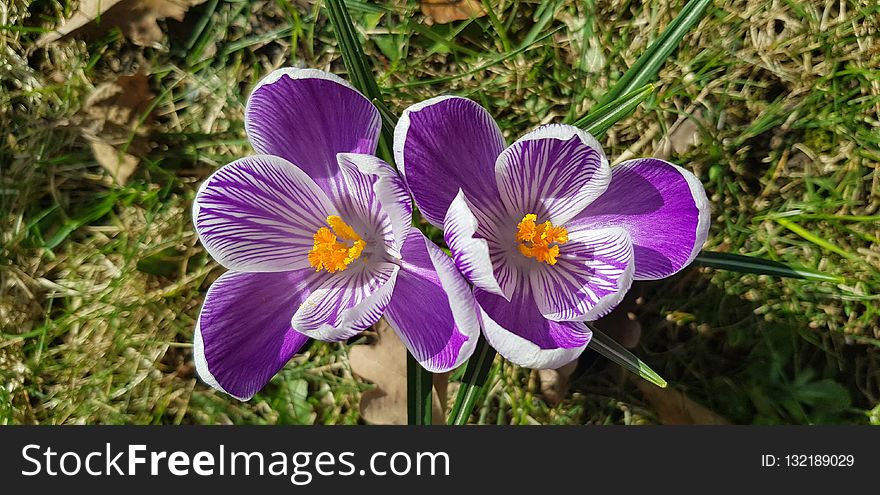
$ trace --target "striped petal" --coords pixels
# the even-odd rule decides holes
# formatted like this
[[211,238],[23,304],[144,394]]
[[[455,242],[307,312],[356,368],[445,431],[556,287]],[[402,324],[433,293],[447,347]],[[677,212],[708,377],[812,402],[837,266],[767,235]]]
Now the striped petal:
[[[495,238],[496,223],[480,211],[470,205],[463,191],[459,191],[447,210],[443,223],[445,227],[444,237],[459,271],[475,286],[492,293],[500,295],[509,294],[513,288],[512,284],[506,284],[507,291],[503,290],[495,271],[490,254],[489,245],[486,237]],[[497,275],[504,275],[503,271]],[[476,213],[481,213],[479,218]]]
[[627,230],[620,228],[607,228],[602,230],[577,229],[569,231],[569,241],[560,246],[560,254],[555,265],[549,265],[530,260],[531,266],[528,271],[529,280],[538,307],[544,316],[553,320],[565,320],[594,321],[611,311],[623,298],[631,286],[634,266],[633,259],[633,249]]
[[292,319],[292,327],[297,331],[312,338],[325,341],[338,341],[350,338],[378,321],[391,299],[399,269],[398,265],[386,261],[365,259],[358,259],[341,272],[332,273],[324,272],[316,273],[315,279],[310,282],[313,291],[298,308]]
[[312,247],[314,233],[325,224],[327,216],[337,214],[328,198],[303,171],[282,158],[265,155],[258,155],[237,160],[216,171],[201,186],[193,203],[193,217],[196,230],[202,243],[213,258],[227,268],[248,272],[269,272],[295,270],[309,267],[308,253]]
[[479,290],[474,292],[481,309],[481,320],[483,331],[488,343],[500,353],[503,357],[520,366],[536,369],[556,369],[576,359],[588,345],[593,333],[581,322],[559,322],[546,319],[539,310],[526,280],[522,280],[521,284],[523,288],[516,291],[510,301],[496,295]]
[[603,193],[608,185],[611,174],[607,159],[599,143],[589,134],[573,126],[554,124],[540,127],[522,137],[501,153],[496,162],[495,173],[502,200],[510,214],[521,218],[527,214],[536,214],[541,221],[548,220],[557,225],[567,222]]
[[303,271],[264,273],[225,272],[208,290],[195,330],[193,351],[196,371],[209,386],[242,400],[248,400],[270,380],[309,339],[305,336],[296,332],[290,327],[290,317],[293,311],[308,294],[308,288],[304,282],[310,273]]
[[624,227],[629,233],[633,243],[635,264],[634,280],[651,280],[667,277],[686,267],[698,254],[708,235],[710,220],[709,203],[704,188],[694,175],[681,167],[659,159],[646,158],[627,161],[613,168],[611,183],[606,192],[586,208],[572,221],[572,225],[587,229],[597,229],[612,226]]
[[380,115],[370,101],[345,81],[334,74],[314,69],[284,68],[274,71],[261,80],[253,90],[248,100],[245,115],[245,129],[256,152],[280,156],[300,167],[333,199],[338,195],[342,182],[336,157],[337,153],[358,153],[373,154],[376,149],[380,127]]
[[384,315],[409,350],[424,368],[431,372],[446,372],[457,367],[470,357],[476,344],[480,331],[476,302],[471,288],[455,267],[452,259],[417,230],[412,230],[402,250],[403,264],[397,278],[393,296]]
[[498,189],[492,172],[496,159],[504,146],[504,140],[496,123],[486,110],[478,104],[465,98],[450,96],[442,96],[427,100],[407,108],[403,113],[395,129],[394,146],[395,161],[409,188],[422,215],[431,223],[441,229],[446,212],[459,190],[463,190],[478,209],[489,203],[498,203]]
[[[370,233],[380,239],[392,253],[398,254],[410,229],[412,221],[412,206],[410,197],[400,176],[386,163],[377,157],[370,155],[340,153],[337,158],[347,185],[348,195],[339,207],[345,218],[351,218],[351,225],[359,232]],[[366,243],[370,244],[372,240],[368,238]]]

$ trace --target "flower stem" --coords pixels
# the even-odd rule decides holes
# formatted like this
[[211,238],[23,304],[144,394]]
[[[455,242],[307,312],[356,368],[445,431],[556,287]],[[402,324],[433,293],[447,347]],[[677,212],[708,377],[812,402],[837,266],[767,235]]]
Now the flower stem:
[[462,425],[466,424],[477,401],[483,394],[491,367],[496,353],[481,334],[478,341],[473,355],[469,360],[453,407],[447,419],[448,425]]
[[432,374],[424,369],[412,355],[408,352],[407,357],[407,408],[408,424],[413,425],[428,425],[432,424],[432,395],[433,379]]
[[[326,0],[326,9],[336,37],[339,48],[351,82],[358,90],[374,103],[382,115],[383,123],[376,155],[393,167],[392,141],[395,118],[382,101],[382,94],[373,74],[346,6],[344,0]],[[414,357],[408,353],[407,358],[407,388],[408,420],[409,424],[431,424],[433,378],[431,373],[422,368]]]

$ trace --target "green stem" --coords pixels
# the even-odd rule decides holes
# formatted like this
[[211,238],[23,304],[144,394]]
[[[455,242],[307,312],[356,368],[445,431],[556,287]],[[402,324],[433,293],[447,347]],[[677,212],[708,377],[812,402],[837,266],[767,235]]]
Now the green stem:
[[469,360],[454,404],[446,422],[450,425],[462,425],[466,424],[478,399],[483,395],[489,374],[496,352],[481,335],[478,340],[474,353]]
[[[352,84],[379,108],[382,115],[383,124],[377,151],[377,155],[394,167],[392,148],[394,117],[382,101],[381,91],[372,73],[344,1],[340,0],[327,0],[326,5],[329,18],[333,27],[342,56]],[[432,424],[432,374],[424,369],[412,355],[407,353],[407,407],[409,424]]]
[[432,391],[433,381],[432,374],[424,369],[412,355],[407,353],[407,408],[408,424],[413,425],[428,425],[432,424]]

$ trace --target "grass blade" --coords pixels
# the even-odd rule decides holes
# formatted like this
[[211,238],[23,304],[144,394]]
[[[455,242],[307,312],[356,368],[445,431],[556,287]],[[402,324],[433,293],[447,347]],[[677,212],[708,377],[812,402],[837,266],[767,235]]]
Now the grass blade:
[[451,425],[462,425],[466,424],[477,401],[484,393],[487,380],[496,352],[488,343],[481,334],[474,353],[468,361],[456,398],[455,402],[448,416],[447,423]]
[[432,395],[433,379],[432,374],[426,371],[411,354],[407,353],[407,408],[408,424],[413,425],[428,425],[432,424]]
[[667,387],[667,382],[652,369],[616,341],[599,330],[591,323],[586,323],[593,333],[588,347],[603,356],[627,370],[635,374],[657,386],[663,388]]
[[648,84],[640,88],[624,95],[592,111],[586,116],[572,124],[587,131],[595,137],[599,137],[614,124],[628,115],[641,103],[653,94],[654,88],[653,84]]
[[624,74],[618,82],[607,92],[599,103],[600,107],[654,80],[661,67],[676,48],[687,33],[702,17],[705,10],[712,0],[690,0],[676,17],[662,33]]
[[749,273],[782,277],[842,283],[846,280],[842,277],[828,274],[806,268],[798,268],[776,261],[749,256],[734,254],[703,251],[695,258],[694,263],[699,266],[704,266],[744,273]]

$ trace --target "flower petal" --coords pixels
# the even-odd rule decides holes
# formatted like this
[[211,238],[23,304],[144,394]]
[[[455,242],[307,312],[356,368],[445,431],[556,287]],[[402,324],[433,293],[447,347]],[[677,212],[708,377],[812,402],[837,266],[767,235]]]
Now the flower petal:
[[367,98],[342,79],[331,73],[313,69],[284,68],[273,71],[258,83],[248,99],[245,116],[245,129],[256,152],[280,156],[302,168],[330,196],[334,198],[339,179],[336,153],[345,152],[374,154],[380,129],[380,117],[378,111]]
[[624,297],[632,284],[634,266],[632,245],[627,231],[622,228],[609,228],[594,230],[581,228],[569,231],[569,241],[560,247],[560,254],[555,265],[549,265],[531,260],[532,265],[528,271],[532,291],[539,309],[544,316],[552,320],[563,320],[594,321],[611,311]]
[[475,213],[476,209],[470,206],[464,192],[460,190],[450,205],[443,221],[445,227],[444,238],[451,251],[455,264],[460,272],[476,286],[489,292],[500,295],[509,294],[513,287],[509,282],[506,286],[508,291],[503,290],[497,277],[493,265],[487,240],[476,235],[480,230],[485,235],[485,229],[493,229],[493,222],[484,217],[479,220]]
[[402,252],[403,266],[398,276],[393,296],[384,315],[411,353],[425,369],[431,372],[445,372],[457,367],[470,357],[475,347],[480,331],[476,302],[471,288],[458,271],[450,258],[419,231],[414,229],[410,233]]
[[338,206],[346,218],[358,218],[368,224],[370,231],[378,232],[390,250],[399,253],[410,229],[412,221],[412,205],[410,197],[400,176],[384,161],[372,155],[340,153],[337,158],[348,187],[349,197]]
[[340,341],[350,338],[379,320],[390,300],[400,266],[386,261],[358,259],[341,272],[332,273],[324,272],[316,273],[316,279],[311,282],[313,290],[293,315],[291,326],[297,331],[312,338],[325,341]]
[[314,233],[325,224],[326,216],[337,214],[327,197],[302,170],[283,159],[275,156],[257,155],[236,160],[213,173],[200,187],[193,205],[193,217],[196,230],[203,244],[212,257],[224,266],[238,271],[255,272],[287,271],[309,267],[308,254],[312,247]]
[[493,173],[495,161],[504,146],[504,140],[496,123],[486,110],[476,103],[465,98],[450,96],[442,96],[427,100],[405,109],[395,129],[394,142],[395,161],[409,188],[422,215],[435,226],[443,228],[442,223],[450,204],[460,189],[464,191],[475,206],[480,209],[485,203],[499,203],[498,190]]
[[627,229],[634,245],[635,270],[634,280],[650,280],[668,277],[688,265],[698,254],[708,235],[710,221],[709,214],[709,203],[703,186],[693,174],[678,166],[659,159],[645,158],[625,162],[613,168],[612,179],[607,191],[575,218],[572,223],[588,228],[601,228],[607,226],[619,226]]
[[524,288],[516,291],[509,302],[502,297],[479,290],[474,292],[481,309],[481,318],[483,331],[488,343],[500,353],[503,357],[520,366],[536,369],[556,369],[576,359],[588,345],[592,333],[582,322],[559,322],[548,320],[540,313],[526,281],[521,282]]
[[496,162],[495,173],[502,200],[510,213],[521,218],[527,214],[536,214],[541,221],[550,220],[553,224],[560,225],[568,221],[605,191],[612,175],[607,160],[599,143],[588,133],[570,125],[553,124],[540,127],[525,135],[502,152]]
[[194,359],[197,373],[209,386],[242,400],[248,400],[267,383],[309,339],[305,336],[290,328],[290,317],[293,310],[307,294],[303,281],[308,275],[307,271],[268,273],[249,273],[229,271],[216,280],[207,293],[194,334]]

